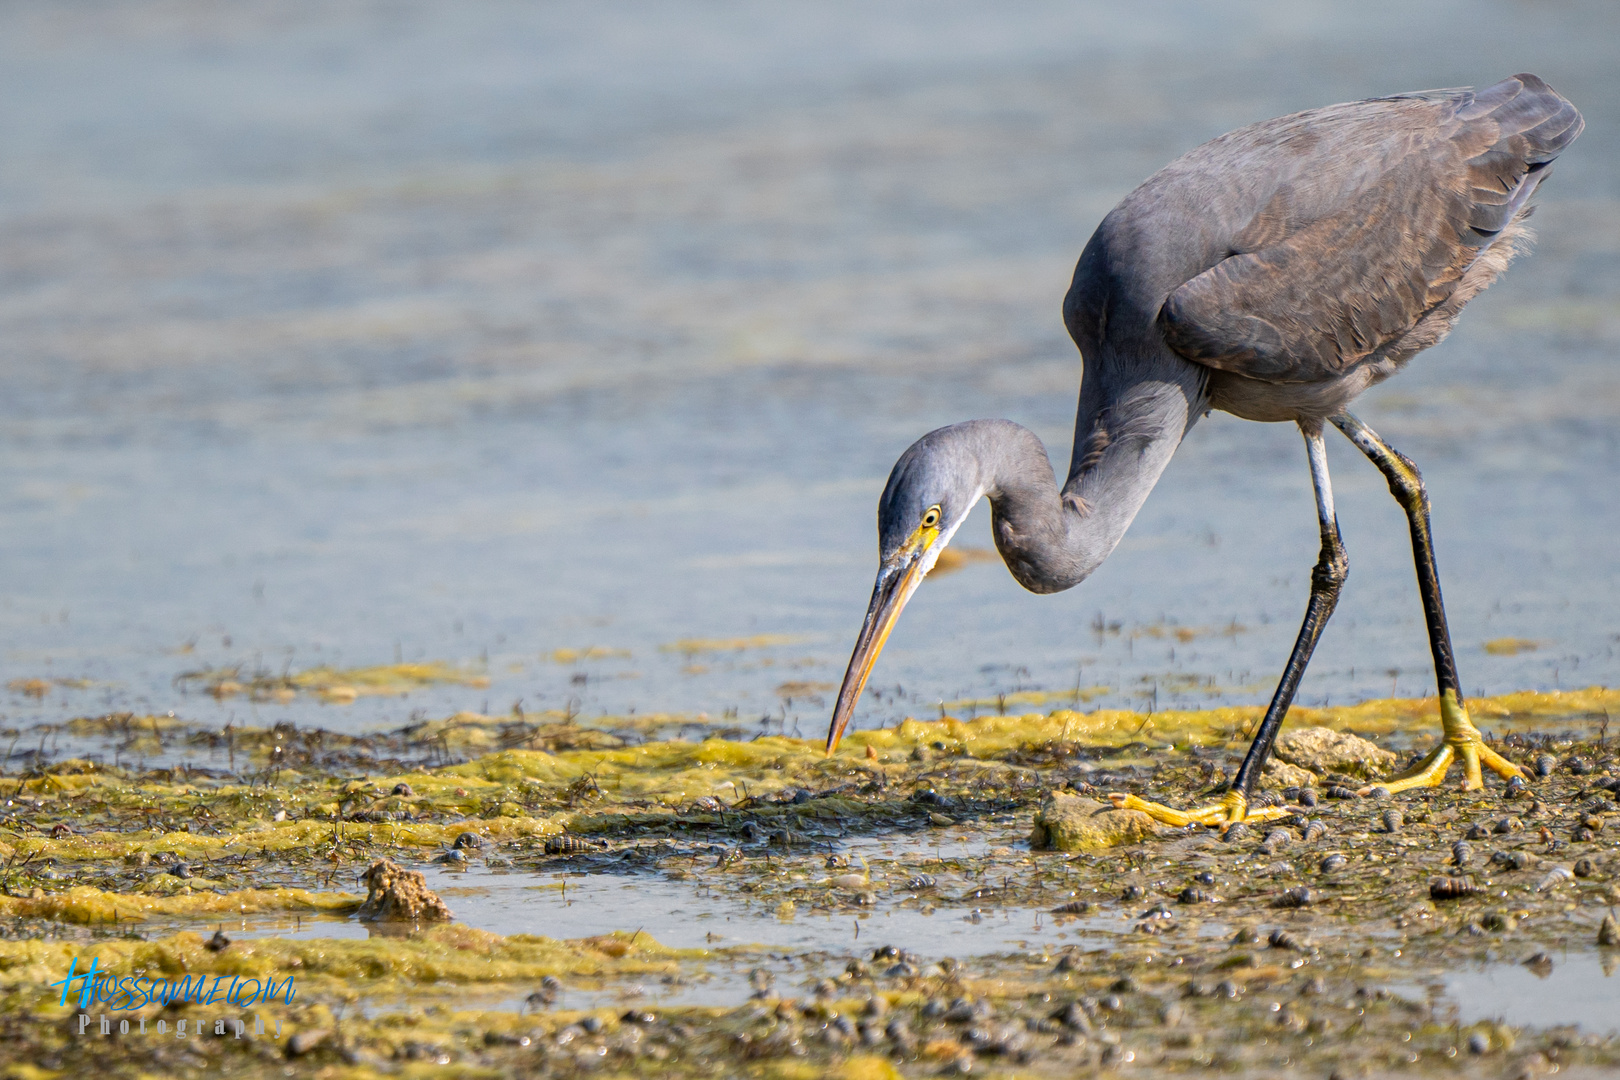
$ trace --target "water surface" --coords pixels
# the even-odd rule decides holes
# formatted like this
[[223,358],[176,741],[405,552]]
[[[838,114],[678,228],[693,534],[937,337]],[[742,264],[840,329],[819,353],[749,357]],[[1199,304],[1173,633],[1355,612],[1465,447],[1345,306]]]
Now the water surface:
[[[874,504],[893,458],[925,430],[972,416],[1008,416],[1036,429],[1063,463],[1080,365],[1057,314],[1074,259],[1102,213],[1176,153],[1235,125],[1324,102],[1538,70],[1585,109],[1589,127],[1543,191],[1538,250],[1472,307],[1451,339],[1365,399],[1362,415],[1424,466],[1466,690],[1486,692],[1616,682],[1620,421],[1620,191],[1616,187],[1619,11],[1611,4],[1204,4],[812,5],[723,4],[213,5],[185,1],[84,7],[22,2],[0,13],[0,588],[3,679],[63,680],[38,699],[11,692],[0,707],[12,726],[107,710],[174,711],[209,723],[294,721],[355,731],[458,710],[701,713],[808,735],[819,733],[871,585]],[[1302,612],[1317,540],[1303,453],[1293,430],[1215,415],[1195,428],[1117,554],[1076,591],[1035,598],[989,561],[929,581],[883,656],[862,725],[1022,691],[1108,687],[1102,701],[1141,706],[1263,700]],[[1353,571],[1300,696],[1306,704],[1427,691],[1429,664],[1401,517],[1374,470],[1338,441],[1329,450]],[[331,705],[189,695],[175,676],[206,667],[268,672],[399,659],[481,664],[491,683]],[[759,636],[779,643],[741,651],[676,642]],[[988,545],[982,508],[957,543]],[[1489,654],[1482,644],[1510,636],[1534,648]],[[1458,25],[1492,29],[1458,50]]]

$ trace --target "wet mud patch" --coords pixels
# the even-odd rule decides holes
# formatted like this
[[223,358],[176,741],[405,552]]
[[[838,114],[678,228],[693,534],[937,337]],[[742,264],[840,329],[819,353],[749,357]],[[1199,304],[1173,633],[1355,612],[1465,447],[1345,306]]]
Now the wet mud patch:
[[[853,735],[833,757],[798,739],[656,739],[627,728],[464,715],[360,739],[286,728],[209,731],[169,718],[106,717],[78,722],[83,729],[192,749],[226,738],[233,762],[142,769],[81,756],[4,779],[0,842],[0,988],[19,1039],[0,1055],[72,1075],[106,1055],[72,1033],[74,1011],[49,988],[81,956],[116,974],[296,978],[298,997],[274,1006],[282,1038],[119,1045],[129,1069],[382,1075],[427,1066],[556,1076],[603,1068],[642,1075],[708,1075],[719,1061],[740,1075],[1068,1074],[1094,1068],[1522,1076],[1620,1065],[1617,1026],[1581,1006],[1613,996],[1620,948],[1599,945],[1604,918],[1620,900],[1619,765],[1602,720],[1620,694],[1591,691],[1474,702],[1481,725],[1532,782],[1356,798],[1352,771],[1319,756],[1274,779],[1263,800],[1288,805],[1289,817],[1237,829],[1112,830],[1104,841],[1059,851],[1037,821],[1065,800],[1107,819],[1100,796],[1121,789],[1182,805],[1208,798],[1232,769],[1254,710],[1148,715],[1102,711],[918,722]],[[1403,760],[1428,737],[1434,702],[1392,702],[1297,713],[1290,726],[1353,733]],[[390,864],[427,911],[448,908],[456,922],[361,922],[363,875]],[[1335,738],[1378,768],[1392,759]],[[154,1002],[141,1015],[175,1016]]]

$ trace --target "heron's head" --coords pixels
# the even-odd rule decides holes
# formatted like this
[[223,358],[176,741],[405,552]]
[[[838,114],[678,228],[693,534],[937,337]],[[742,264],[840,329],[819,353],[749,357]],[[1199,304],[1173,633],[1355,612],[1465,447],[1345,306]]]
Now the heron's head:
[[979,499],[986,494],[980,451],[982,420],[939,429],[918,440],[899,458],[890,475],[879,504],[880,566],[870,603],[836,702],[827,742],[827,751],[835,749],[852,715],[873,666],[906,603]]

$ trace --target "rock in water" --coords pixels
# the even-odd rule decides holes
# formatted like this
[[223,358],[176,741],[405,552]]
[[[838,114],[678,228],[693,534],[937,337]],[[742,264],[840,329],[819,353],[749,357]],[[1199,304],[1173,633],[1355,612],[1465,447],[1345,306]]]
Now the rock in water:
[[370,921],[438,921],[452,919],[452,914],[440,897],[426,887],[424,876],[420,872],[404,870],[390,860],[377,860],[362,877],[368,888],[368,895],[358,912],[359,919]]
[[1600,927],[1598,938],[1598,945],[1609,947],[1620,947],[1620,924],[1612,913],[1606,915]]
[[1397,756],[1356,735],[1318,727],[1283,733],[1276,743],[1274,755],[1282,761],[1320,775],[1338,772],[1369,778],[1382,774],[1396,764]]
[[1064,851],[1086,851],[1139,842],[1159,836],[1160,824],[1141,811],[1112,808],[1108,803],[1055,791],[1045,799],[1035,816],[1031,841],[1033,847]]

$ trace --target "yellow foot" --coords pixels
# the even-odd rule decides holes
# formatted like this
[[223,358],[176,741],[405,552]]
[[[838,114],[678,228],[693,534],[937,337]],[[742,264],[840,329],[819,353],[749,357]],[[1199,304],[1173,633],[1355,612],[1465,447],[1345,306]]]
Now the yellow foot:
[[1245,820],[1254,821],[1288,816],[1294,811],[1281,807],[1264,807],[1251,810],[1242,794],[1237,792],[1229,792],[1220,803],[1190,811],[1180,811],[1129,794],[1115,793],[1107,796],[1115,809],[1130,809],[1144,812],[1156,820],[1179,827],[1195,824],[1219,827]]
[[1361,789],[1360,794],[1366,795],[1378,786],[1394,793],[1414,788],[1443,785],[1452,764],[1459,759],[1464,767],[1463,790],[1477,790],[1483,787],[1482,764],[1505,779],[1513,777],[1527,778],[1521,769],[1486,745],[1480,733],[1473,725],[1454,691],[1446,691],[1441,698],[1442,742],[1414,766],[1381,783]]

